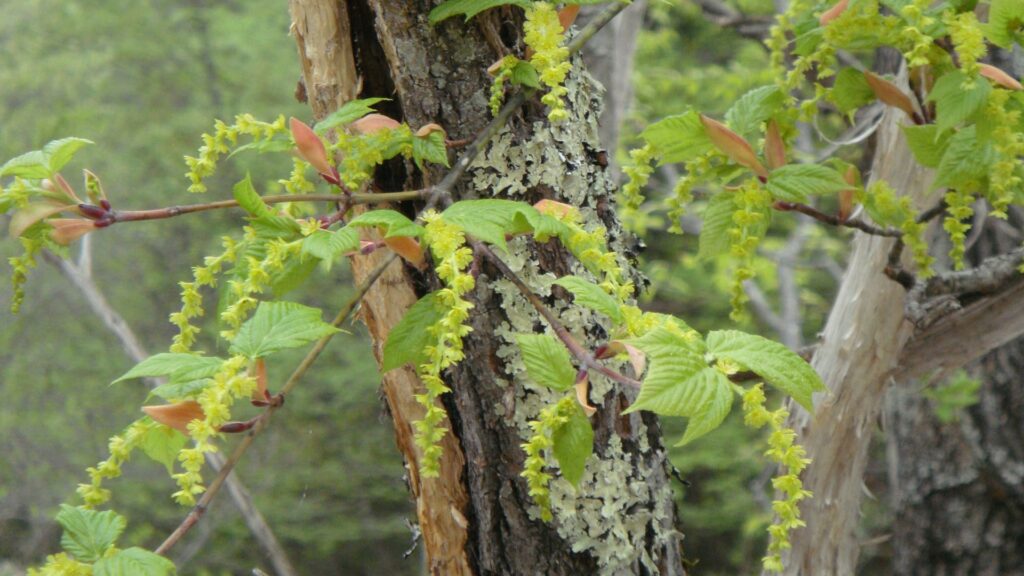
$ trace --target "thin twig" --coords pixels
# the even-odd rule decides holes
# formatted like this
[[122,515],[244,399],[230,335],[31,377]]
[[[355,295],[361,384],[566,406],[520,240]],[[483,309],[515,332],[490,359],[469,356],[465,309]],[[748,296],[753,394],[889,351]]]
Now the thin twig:
[[841,220],[838,216],[826,214],[808,205],[800,203],[777,201],[773,206],[776,210],[785,211],[793,211],[801,213],[832,226],[854,228],[871,235],[898,238],[904,234],[896,229],[879,227],[860,219]]

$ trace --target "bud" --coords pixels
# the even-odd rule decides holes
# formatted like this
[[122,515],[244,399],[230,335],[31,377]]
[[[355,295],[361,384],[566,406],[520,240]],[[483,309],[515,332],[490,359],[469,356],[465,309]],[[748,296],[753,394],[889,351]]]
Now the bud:
[[201,420],[205,419],[205,414],[200,405],[196,402],[190,400],[167,405],[147,406],[142,407],[142,410],[155,421],[159,423],[175,429],[187,435],[188,433],[188,424],[194,420]]
[[50,234],[52,240],[58,244],[65,246],[69,245],[83,236],[97,229],[96,221],[81,219],[59,218],[48,221],[53,228]]
[[723,124],[704,115],[699,116],[709,138],[717,148],[735,162],[750,169],[758,176],[762,178],[767,178],[768,172],[759,160],[751,145],[741,136],[733,131]]
[[769,169],[774,169],[786,165],[786,158],[785,145],[776,122],[773,118],[768,124],[765,140],[765,154]]
[[322,141],[316,133],[307,125],[292,116],[290,122],[292,137],[295,142],[297,154],[303,159],[311,164],[319,173],[327,175],[332,174],[333,170],[328,161],[326,150]]
[[609,343],[604,353],[598,356],[600,358],[608,358],[622,353],[626,353],[637,378],[641,378],[646,368],[646,356],[644,352],[632,345],[621,341],[617,340]]
[[435,123],[428,123],[417,130],[415,134],[416,137],[423,138],[428,137],[431,133],[436,132],[441,132],[443,135],[446,134],[445,130],[439,125]]

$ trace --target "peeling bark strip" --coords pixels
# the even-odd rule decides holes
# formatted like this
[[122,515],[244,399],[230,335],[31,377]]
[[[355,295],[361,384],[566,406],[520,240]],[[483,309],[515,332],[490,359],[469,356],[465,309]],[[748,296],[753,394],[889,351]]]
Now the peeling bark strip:
[[[520,445],[529,432],[527,423],[554,394],[527,382],[512,334],[541,329],[532,308],[510,283],[485,265],[474,296],[473,332],[465,343],[466,360],[446,376],[453,392],[445,397],[452,433],[446,437],[440,480],[421,480],[417,475],[411,425],[422,413],[411,394],[421,386],[411,370],[394,370],[384,376],[384,388],[416,501],[431,574],[577,575],[582,574],[684,574],[667,458],[654,416],[619,414],[629,399],[605,380],[594,378],[590,401],[601,408],[595,418],[596,456],[589,461],[578,493],[563,479],[551,484],[556,519],[551,525],[541,522],[521,477],[524,456]],[[414,127],[435,121],[455,140],[475,136],[489,121],[487,68],[505,50],[521,50],[518,24],[502,28],[508,46],[494,45],[499,35],[484,36],[480,23],[453,19],[431,28],[426,17],[437,2],[425,0],[290,0],[311,105],[320,118],[354,94],[344,92],[358,76],[364,82],[359,97],[382,96],[393,98],[405,121]],[[549,126],[539,105],[528,104],[522,116],[497,136],[453,194],[454,198],[500,197],[531,200],[550,198],[578,205],[591,226],[605,225],[613,248],[625,256],[629,251],[610,205],[613,185],[591,152],[600,149],[596,118],[602,103],[577,58],[568,85],[570,118],[559,126]],[[503,258],[555,309],[580,341],[593,345],[607,337],[599,316],[551,296],[550,283],[556,276],[581,269],[562,249],[516,238]],[[387,333],[426,287],[413,283],[401,265],[395,265],[364,302],[364,314],[378,355]],[[363,260],[352,263],[357,278],[373,263]],[[435,182],[442,172],[431,169],[422,178]],[[337,61],[352,62],[355,69],[335,70]],[[353,50],[354,58],[338,58],[336,52]],[[522,14],[517,10],[504,11],[515,22]],[[334,33],[351,27],[349,40]]]
[[[859,509],[867,452],[893,371],[897,366],[903,349],[913,330],[904,313],[905,290],[883,274],[893,239],[856,233],[852,255],[812,364],[828,387],[827,395],[817,394],[813,418],[800,409],[790,420],[813,461],[805,473],[805,486],[814,496],[801,507],[807,527],[793,532],[792,548],[784,559],[787,576],[847,576],[855,573],[858,548],[855,532],[859,519]],[[898,125],[906,118],[902,112],[889,109],[879,129],[879,140],[871,172],[871,181],[886,180],[899,194],[908,196],[919,206],[931,186],[932,174],[917,163],[908,148]]]

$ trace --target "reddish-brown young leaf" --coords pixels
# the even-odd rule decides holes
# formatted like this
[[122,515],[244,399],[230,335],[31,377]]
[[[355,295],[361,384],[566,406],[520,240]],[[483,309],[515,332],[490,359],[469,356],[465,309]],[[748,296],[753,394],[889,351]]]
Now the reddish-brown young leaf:
[[622,353],[626,353],[628,357],[636,378],[641,378],[646,368],[646,354],[641,350],[630,344],[616,340],[608,344],[605,350],[604,354],[600,355],[599,358],[608,358]]
[[820,25],[824,26],[838,17],[845,11],[848,6],[849,0],[840,0],[840,1],[820,16],[819,21]]
[[913,118],[916,114],[912,100],[899,87],[885,79],[869,71],[865,71],[864,74],[868,84],[878,99],[884,103],[902,110]]
[[148,415],[155,421],[175,429],[187,435],[188,433],[188,425],[191,421],[204,419],[205,415],[201,407],[197,402],[189,400],[167,405],[146,406],[142,407],[142,411]]
[[385,238],[383,243],[400,256],[418,268],[422,268],[425,264],[424,253],[422,248],[418,241],[410,237],[398,236],[400,237]]
[[563,30],[568,30],[571,25],[573,24],[577,17],[581,7],[577,4],[570,4],[558,12],[559,20],[562,26]]
[[333,170],[328,161],[327,152],[321,139],[309,126],[292,116],[290,120],[291,132],[296,145],[298,155],[313,166],[319,173],[327,175],[332,174]]
[[701,121],[709,138],[718,149],[738,164],[751,169],[758,177],[767,178],[768,172],[757,157],[751,145],[744,138],[721,123],[706,116],[700,115]]
[[445,135],[446,131],[439,125],[435,123],[429,123],[419,128],[415,133],[415,137],[423,138],[428,136],[434,132],[440,132]]
[[1017,91],[1024,90],[1024,86],[1017,80],[1001,69],[988,64],[979,64],[979,73],[984,77],[1007,89]]
[[533,205],[540,213],[554,217],[565,217],[574,214],[577,210],[574,206],[564,203],[548,199],[542,199]]
[[76,206],[72,206],[51,201],[43,201],[30,203],[13,214],[9,226],[9,233],[10,237],[15,238],[19,237],[26,230],[34,224],[44,219],[63,211],[71,211],[76,209]]
[[765,140],[765,156],[769,168],[773,170],[786,165],[786,155],[785,144],[781,136],[777,122],[773,119],[768,122]]
[[854,207],[857,181],[857,170],[855,166],[850,166],[844,175],[844,180],[852,187],[844,189],[839,192],[839,208],[838,217],[840,221],[845,222],[852,213]]
[[267,370],[264,358],[258,358],[250,368],[250,375],[256,379],[256,389],[253,391],[251,400],[263,402],[270,400],[270,396],[267,385]]
[[586,372],[581,372],[577,377],[575,385],[576,399],[588,417],[593,416],[596,412],[596,408],[589,404],[588,394],[589,392],[589,379]]
[[69,245],[83,236],[97,229],[96,222],[92,220],[79,219],[75,218],[58,218],[49,220],[49,224],[54,227],[50,234],[54,242],[63,246]]
[[387,116],[379,114],[369,114],[349,125],[350,129],[357,134],[368,134],[386,129],[393,129],[400,126],[399,122]]

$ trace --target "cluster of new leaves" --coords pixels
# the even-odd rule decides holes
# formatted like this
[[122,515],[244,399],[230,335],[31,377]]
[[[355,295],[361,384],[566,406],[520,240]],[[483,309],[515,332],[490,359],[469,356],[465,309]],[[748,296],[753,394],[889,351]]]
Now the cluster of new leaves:
[[29,570],[29,576],[172,576],[177,573],[174,564],[166,558],[139,547],[119,548],[115,544],[126,526],[125,518],[112,511],[99,512],[63,504],[55,519],[63,529],[61,544],[64,552],[49,556],[43,568]]

